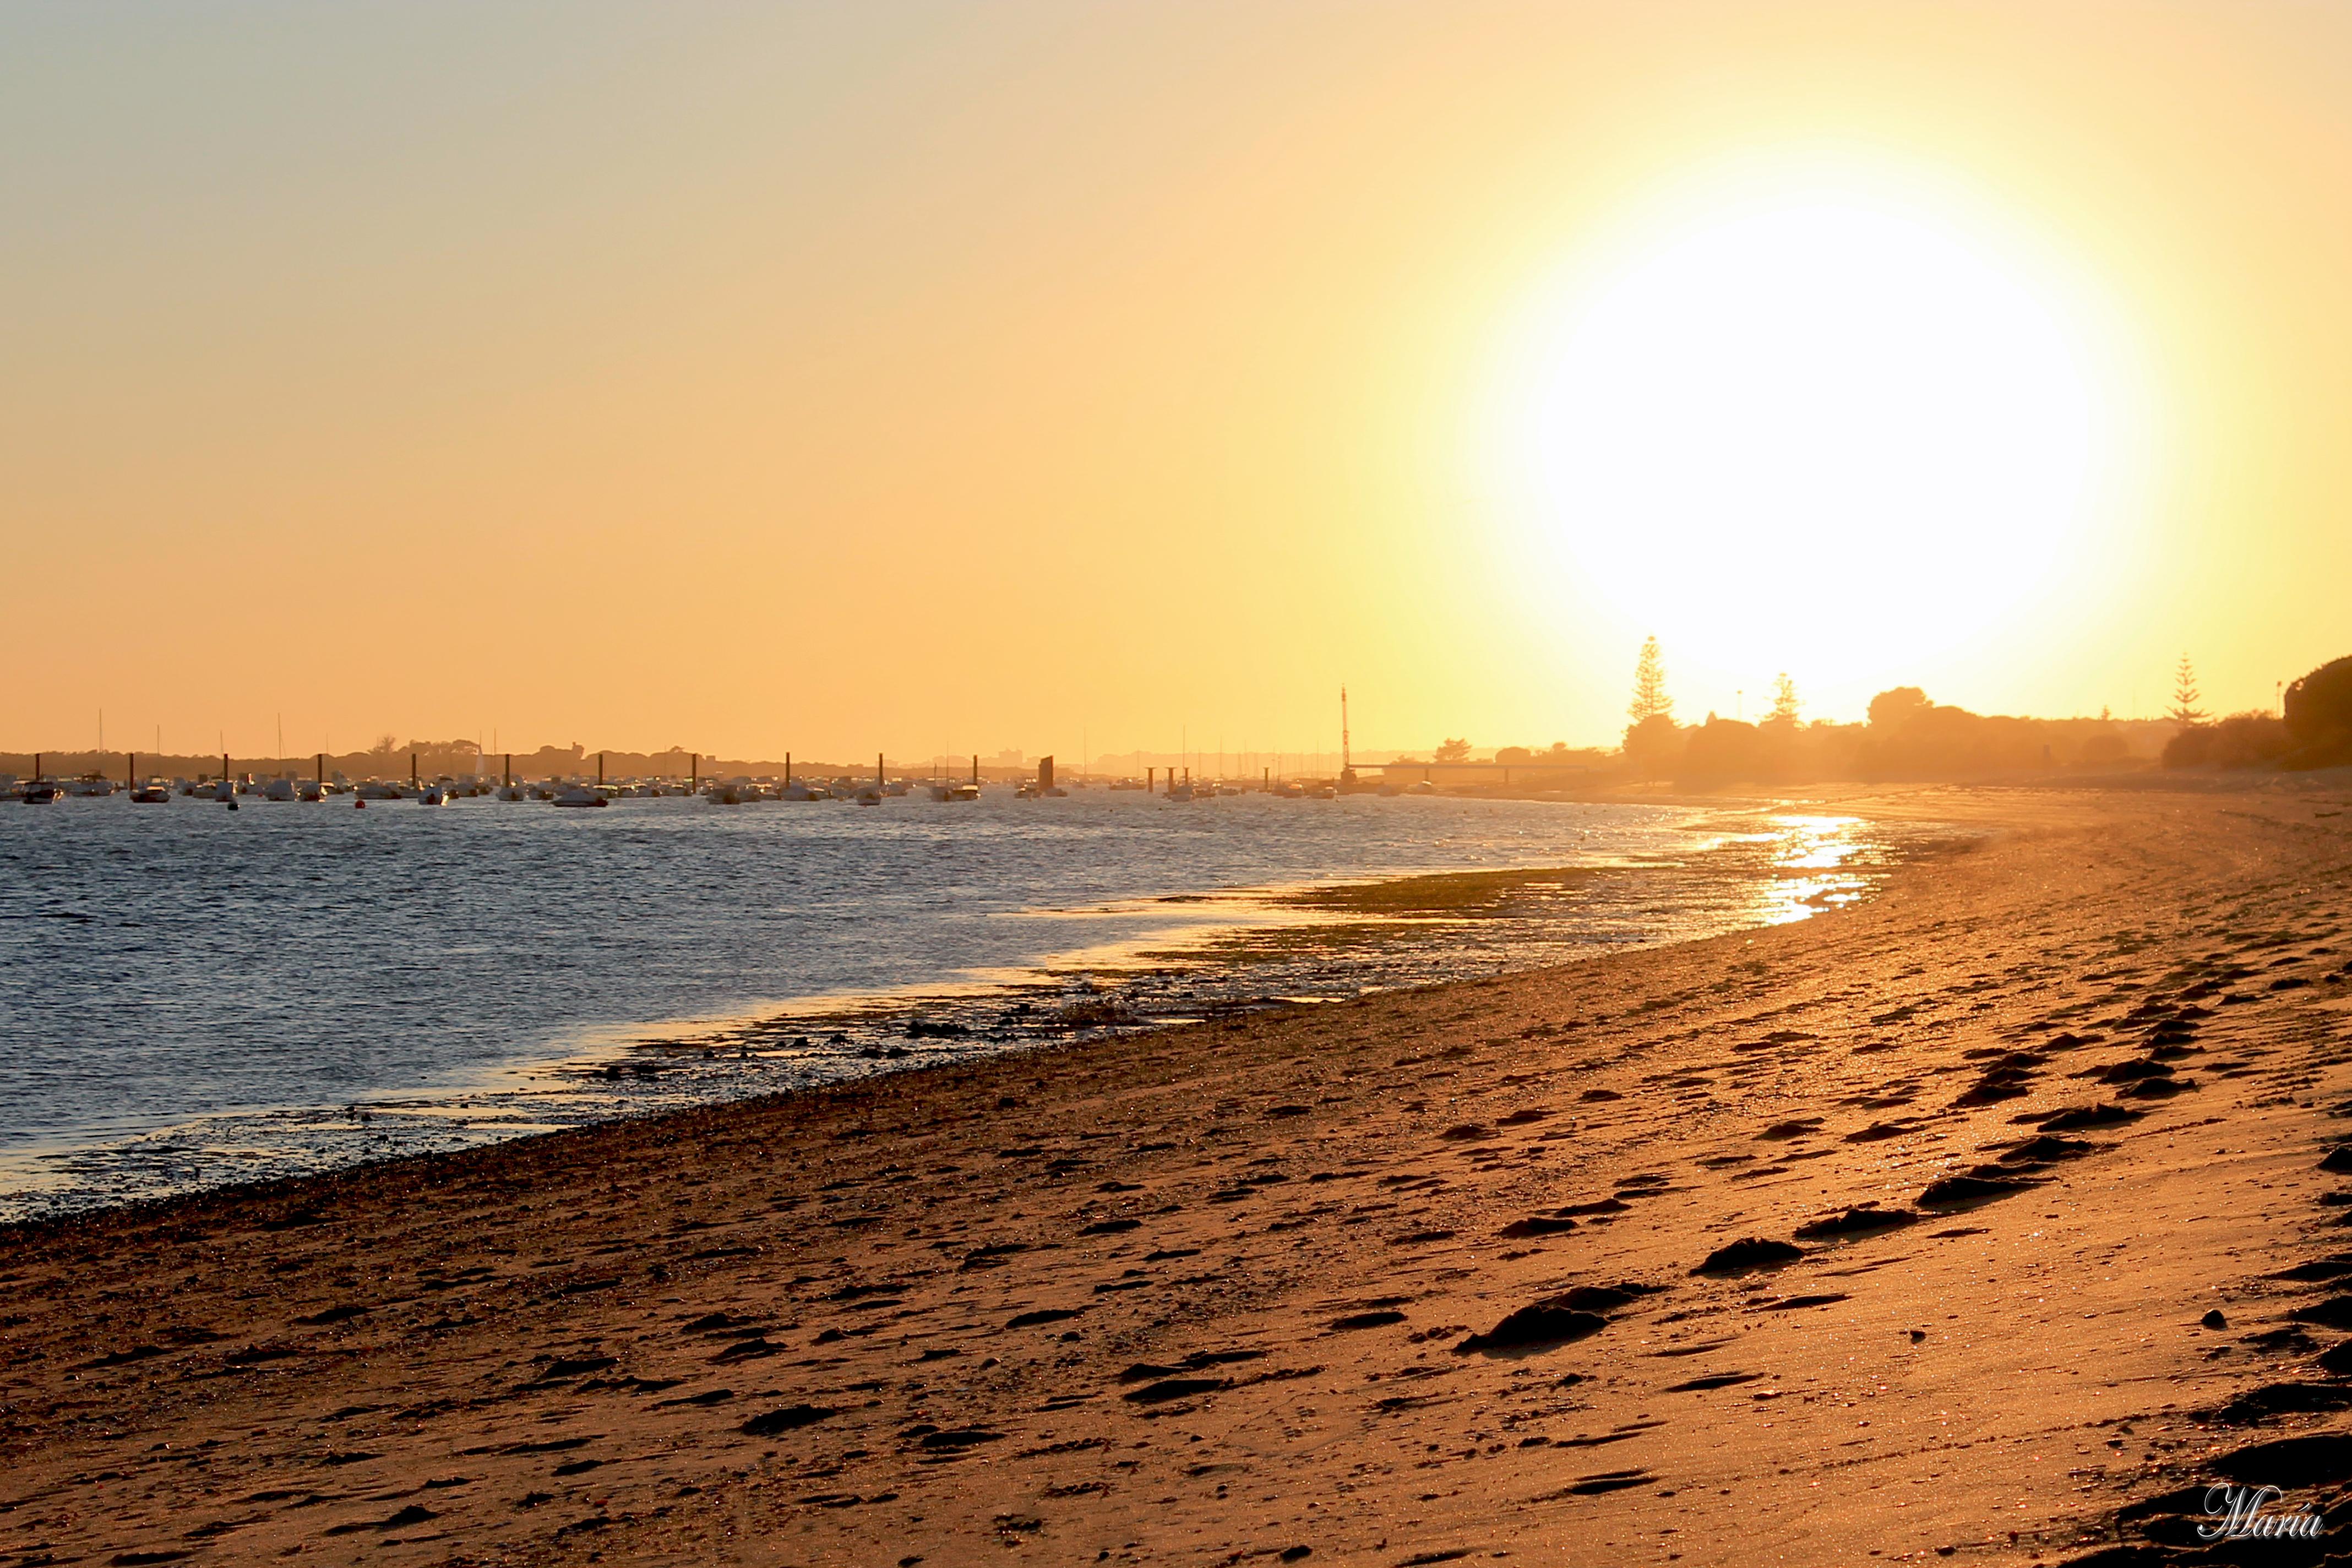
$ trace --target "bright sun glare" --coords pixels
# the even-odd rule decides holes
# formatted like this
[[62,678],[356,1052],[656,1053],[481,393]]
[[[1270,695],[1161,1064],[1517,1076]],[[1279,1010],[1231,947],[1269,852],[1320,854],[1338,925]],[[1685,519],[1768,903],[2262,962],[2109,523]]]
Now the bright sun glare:
[[2082,343],[2025,274],[1939,225],[1896,210],[1838,200],[1799,200],[1683,227],[1583,293],[1546,353],[1531,412],[1542,528],[1591,597],[1694,661],[1726,671],[1794,670],[1813,680],[1854,679],[1963,640],[2016,607],[2078,542],[2101,414]]

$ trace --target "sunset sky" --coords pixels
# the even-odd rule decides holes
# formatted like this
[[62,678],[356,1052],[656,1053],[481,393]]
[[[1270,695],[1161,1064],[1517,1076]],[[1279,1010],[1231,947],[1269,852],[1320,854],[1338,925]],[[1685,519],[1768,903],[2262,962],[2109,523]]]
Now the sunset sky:
[[2352,641],[2352,6],[2238,5],[1342,4],[605,5],[16,5],[0,13],[0,747],[110,745],[252,752],[359,747],[380,733],[803,756],[1194,748],[1332,749],[1344,680],[1362,747],[1613,742],[1643,635],[1661,637],[1679,717],[1759,710],[1785,668],[1819,716],[1849,717],[1894,683],[1990,711],[2157,713],[2185,649],[2214,708],[2249,708]]

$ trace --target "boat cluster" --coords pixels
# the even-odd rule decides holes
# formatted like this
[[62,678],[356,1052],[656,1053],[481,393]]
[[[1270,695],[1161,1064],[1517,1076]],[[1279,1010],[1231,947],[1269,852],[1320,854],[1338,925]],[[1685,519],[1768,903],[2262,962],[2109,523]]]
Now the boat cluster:
[[[421,778],[413,763],[408,780],[353,779],[325,773],[324,758],[310,778],[283,774],[266,778],[231,772],[225,757],[220,773],[168,779],[138,773],[133,756],[121,781],[94,773],[68,780],[50,779],[37,758],[30,781],[0,774],[0,793],[31,805],[49,804],[68,796],[107,796],[123,792],[135,804],[166,804],[176,797],[219,803],[236,810],[241,801],[319,803],[346,795],[357,805],[405,801],[436,807],[467,797],[488,797],[506,802],[543,802],[564,807],[602,807],[618,799],[697,797],[724,807],[773,802],[841,801],[869,806],[920,791],[934,802],[974,802],[984,796],[976,758],[970,779],[891,777],[879,761],[873,775],[814,779],[792,775],[718,780],[635,779],[608,782],[601,776],[593,784],[565,777],[518,782],[509,772],[497,780],[473,774]],[[1108,781],[1110,791],[1141,791],[1181,803],[1255,792],[1288,799],[1332,799],[1337,792],[1331,783],[1196,781],[1171,769]],[[1034,777],[1013,781],[1009,792],[1018,799],[1065,798],[1070,789],[1055,782],[1049,760]]]
[[[236,805],[243,801],[320,803],[342,795],[359,805],[405,801],[436,807],[463,798],[488,797],[508,802],[542,802],[566,807],[602,807],[618,799],[700,798],[714,805],[730,806],[772,802],[843,801],[868,805],[910,795],[919,785],[904,778],[844,776],[828,780],[752,778],[688,783],[658,779],[593,783],[556,778],[530,782],[487,780],[475,776],[395,780],[278,776],[264,779],[249,773],[168,779],[152,775],[120,781],[95,774],[67,780],[54,780],[37,769],[29,781],[0,774],[0,794],[31,805],[46,805],[66,797],[102,797],[125,793],[136,804],[165,804],[177,797]],[[967,802],[982,798],[980,783],[929,781],[919,785],[935,801]],[[1024,781],[1012,791],[1021,798],[1067,794],[1060,786],[1040,790]]]
[[1144,791],[1175,801],[1204,800],[1227,795],[1263,794],[1283,799],[1334,800],[1341,791],[1330,781],[1273,780],[1269,777],[1260,781],[1192,780],[1188,770],[1180,777],[1171,767],[1166,779],[1149,773],[1145,778],[1121,777],[1111,781],[1107,787],[1115,791]]

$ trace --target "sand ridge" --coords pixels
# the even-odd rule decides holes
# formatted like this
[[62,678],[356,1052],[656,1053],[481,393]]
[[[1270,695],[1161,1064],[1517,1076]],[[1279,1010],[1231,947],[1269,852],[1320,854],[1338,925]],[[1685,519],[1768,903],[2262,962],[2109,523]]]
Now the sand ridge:
[[0,1239],[0,1563],[1005,1562],[1802,1562],[1950,1557],[2021,1563],[2184,1548],[2185,1494],[2237,1468],[2323,1501],[2350,1479],[2340,1185],[2352,1098],[2352,816],[2325,784],[2243,793],[1913,790],[1840,806],[1998,828],[1975,847],[1916,864],[1869,904],[1804,922],[1526,974],[1187,1027],[5,1233]]

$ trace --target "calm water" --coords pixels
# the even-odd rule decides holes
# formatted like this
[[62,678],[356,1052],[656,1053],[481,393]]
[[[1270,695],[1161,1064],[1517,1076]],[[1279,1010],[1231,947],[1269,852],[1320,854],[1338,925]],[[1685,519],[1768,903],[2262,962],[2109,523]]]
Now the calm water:
[[[1187,804],[1092,790],[1057,801],[712,805],[695,800],[621,801],[600,812],[471,799],[436,810],[403,803],[133,805],[121,796],[0,811],[0,1218],[463,1143],[677,1103],[803,1085],[1068,1034],[1055,998],[1085,993],[1088,972],[1131,1019],[1162,1018],[1275,997],[1325,996],[1551,961],[1591,944],[1661,940],[1786,919],[1860,893],[1896,847],[1852,822],[1790,816],[1728,819],[1680,808],[1406,798],[1294,803],[1248,795]],[[1237,924],[1298,920],[1251,891],[1425,870],[1554,866],[1625,867],[1547,900],[1538,915],[1413,930],[1405,939],[1237,967],[1168,957]],[[909,1005],[936,1026],[908,1033]]]

